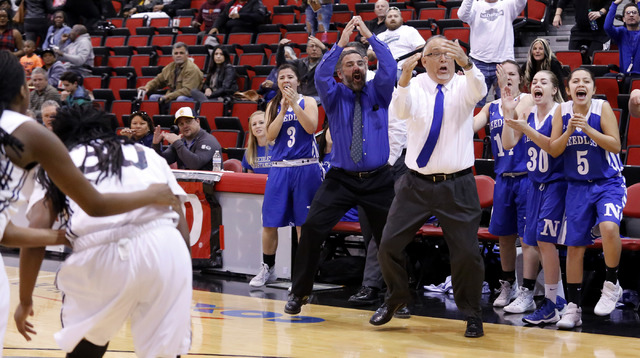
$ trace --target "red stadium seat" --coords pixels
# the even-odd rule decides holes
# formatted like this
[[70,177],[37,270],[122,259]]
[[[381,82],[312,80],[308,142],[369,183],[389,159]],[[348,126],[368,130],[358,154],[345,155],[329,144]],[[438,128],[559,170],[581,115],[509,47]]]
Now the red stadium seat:
[[211,133],[218,141],[223,148],[236,147],[241,147],[243,143],[240,143],[240,132],[236,130],[232,130],[226,129],[227,130],[220,129],[212,130]]
[[568,50],[564,51],[557,51],[555,54],[557,58],[563,65],[567,65],[573,70],[578,67],[582,66],[582,56],[580,51],[574,50]]

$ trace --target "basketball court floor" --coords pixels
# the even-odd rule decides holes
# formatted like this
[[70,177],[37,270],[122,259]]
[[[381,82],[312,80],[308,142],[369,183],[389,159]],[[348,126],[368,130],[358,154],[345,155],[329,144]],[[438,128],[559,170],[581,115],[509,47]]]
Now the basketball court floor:
[[[378,304],[362,307],[349,306],[347,300],[359,287],[347,287],[314,293],[311,304],[303,306],[301,316],[289,316],[282,312],[288,292],[284,289],[271,288],[255,289],[250,287],[246,278],[202,274],[195,272],[192,310],[192,347],[187,357],[345,357],[349,358],[370,357],[587,357],[605,358],[640,356],[640,319],[632,307],[617,308],[610,317],[596,317],[588,307],[583,315],[583,327],[575,331],[559,331],[553,326],[542,327],[524,327],[520,315],[505,315],[491,307],[489,294],[483,296],[485,336],[476,340],[463,338],[465,326],[450,295],[419,290],[411,307],[414,315],[409,319],[394,319],[388,324],[376,328],[367,322]],[[16,331],[12,315],[18,300],[18,282],[17,255],[3,254],[11,286],[11,315],[4,344],[4,357],[65,357],[64,353],[57,348],[52,334],[60,328],[59,315],[62,295],[55,289],[54,280],[58,261],[48,259],[43,265],[34,294],[35,315],[31,321],[38,333],[29,343]],[[125,326],[111,342],[105,357],[116,358],[135,357],[129,328]]]

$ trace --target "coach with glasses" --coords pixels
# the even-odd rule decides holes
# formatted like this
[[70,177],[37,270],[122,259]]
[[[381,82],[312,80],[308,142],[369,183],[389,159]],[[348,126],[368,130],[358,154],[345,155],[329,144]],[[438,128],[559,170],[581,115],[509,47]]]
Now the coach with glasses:
[[[410,171],[396,182],[396,194],[390,209],[382,236],[378,257],[384,279],[388,288],[384,304],[375,312],[370,321],[374,325],[386,324],[399,309],[405,306],[411,298],[403,251],[426,220],[434,214],[439,221],[450,252],[451,272],[455,303],[467,320],[466,337],[479,337],[483,335],[482,319],[480,302],[484,275],[484,264],[478,247],[477,232],[481,215],[481,210],[472,169],[474,162],[473,137],[473,112],[475,105],[487,93],[483,75],[471,62],[457,42],[450,41],[442,36],[435,36],[428,39],[422,54],[415,54],[406,61],[391,103],[390,113],[400,119],[408,122],[408,142],[405,162]],[[411,79],[412,72],[420,58],[427,72]],[[454,61],[466,71],[464,76],[456,75]]]

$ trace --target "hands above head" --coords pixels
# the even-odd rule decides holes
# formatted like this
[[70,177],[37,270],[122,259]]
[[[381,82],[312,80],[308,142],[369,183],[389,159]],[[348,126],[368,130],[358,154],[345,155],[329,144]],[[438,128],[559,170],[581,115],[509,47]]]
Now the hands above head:
[[371,31],[368,28],[360,16],[356,16],[352,19],[355,21],[356,28],[364,38],[369,38],[373,35]]
[[455,60],[458,65],[463,68],[467,67],[471,64],[469,59],[462,48],[459,44],[457,39],[453,41],[448,40],[444,42],[442,46],[445,53],[450,57]]
[[496,73],[498,85],[501,90],[507,86],[507,76],[506,72],[501,64],[496,65]]

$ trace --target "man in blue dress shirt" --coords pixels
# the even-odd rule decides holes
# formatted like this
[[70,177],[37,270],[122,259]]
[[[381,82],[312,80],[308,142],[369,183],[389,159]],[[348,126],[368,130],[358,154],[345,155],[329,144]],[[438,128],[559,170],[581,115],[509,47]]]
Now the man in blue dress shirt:
[[[346,26],[338,43],[327,52],[316,69],[315,78],[316,86],[329,120],[333,142],[333,155],[332,166],[312,201],[309,213],[302,229],[293,272],[291,296],[285,307],[285,313],[298,314],[302,305],[306,304],[313,287],[313,281],[317,268],[322,243],[327,239],[332,229],[349,209],[357,205],[362,207],[371,223],[374,238],[379,241],[394,194],[392,173],[387,163],[389,156],[388,123],[388,108],[391,101],[396,75],[396,63],[387,45],[376,38],[366,26],[359,16],[355,16]],[[364,52],[353,49],[343,51],[354,29],[358,30],[370,43],[379,61],[379,68],[374,79],[366,83],[367,63]],[[343,83],[337,83],[333,76],[334,69]]]

